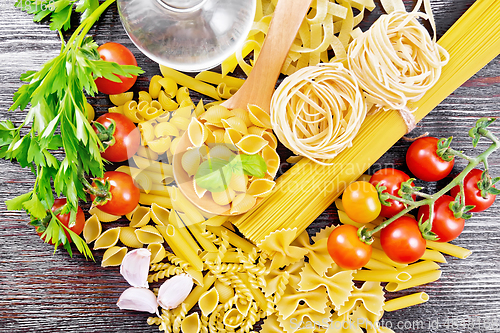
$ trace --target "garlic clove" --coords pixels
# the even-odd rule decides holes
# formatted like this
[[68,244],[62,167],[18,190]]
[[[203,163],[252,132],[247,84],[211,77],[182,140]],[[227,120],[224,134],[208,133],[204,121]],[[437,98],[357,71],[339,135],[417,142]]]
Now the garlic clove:
[[158,310],[158,306],[157,299],[153,292],[149,288],[130,287],[123,292],[117,301],[117,305],[120,309],[125,310],[143,311],[159,315]]
[[139,287],[148,288],[148,284],[147,280],[149,271],[150,260],[151,252],[144,248],[138,248],[140,249],[133,250],[127,253],[123,259],[120,268],[120,272],[125,279],[131,286],[135,287]]
[[158,304],[163,308],[167,310],[176,308],[178,306],[185,300],[190,293],[192,289],[193,285],[193,279],[189,275],[185,274],[181,274],[173,277],[164,282],[160,287],[158,293]]

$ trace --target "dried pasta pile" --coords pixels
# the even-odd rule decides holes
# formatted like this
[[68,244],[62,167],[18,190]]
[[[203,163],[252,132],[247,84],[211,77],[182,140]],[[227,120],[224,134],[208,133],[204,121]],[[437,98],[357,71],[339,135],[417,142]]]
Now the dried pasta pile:
[[[365,92],[368,103],[375,104],[376,109],[391,110],[399,110],[410,132],[415,126],[415,121],[408,104],[417,101],[438,81],[443,66],[447,64],[449,59],[448,52],[431,38],[424,27],[417,19],[429,20],[431,13],[427,14],[415,11],[408,13],[404,10],[397,10],[381,16],[367,31],[356,38],[349,44],[348,53],[348,66]],[[416,10],[421,6],[417,5]]]
[[332,163],[324,160],[332,159],[345,149],[351,146],[352,142],[365,118],[367,111],[365,99],[357,81],[349,70],[344,67],[342,63],[337,62],[324,64],[304,68],[285,78],[276,90],[271,101],[271,114],[273,128],[281,143],[298,155],[304,156],[317,163],[327,165]]
[[[313,2],[311,9],[301,26],[282,69],[282,74],[289,75],[302,68],[316,65],[321,62],[327,62],[331,60],[342,61],[347,59],[346,50],[351,39],[360,34],[361,30],[355,27],[363,20],[365,9],[372,10],[376,7],[373,0],[318,0]],[[222,74],[225,75],[233,71],[239,65],[248,76],[253,66],[244,60],[253,51],[253,63],[257,59],[269,27],[277,0],[257,0],[257,9],[253,26],[246,41],[241,49],[222,63]],[[358,9],[360,13],[354,16],[353,8]]]

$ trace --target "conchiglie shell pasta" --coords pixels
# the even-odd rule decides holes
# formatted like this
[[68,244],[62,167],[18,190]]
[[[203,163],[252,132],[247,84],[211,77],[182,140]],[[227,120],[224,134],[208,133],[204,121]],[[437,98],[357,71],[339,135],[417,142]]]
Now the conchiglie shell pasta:
[[198,147],[200,146],[205,142],[208,137],[208,131],[206,130],[204,125],[195,118],[193,116],[187,130],[188,136],[188,137],[190,141],[193,146]]
[[189,126],[190,120],[184,117],[176,116],[175,116],[170,119],[170,123],[174,125],[179,129],[184,131],[187,130],[188,126]]
[[181,331],[184,333],[199,333],[201,329],[201,323],[198,312],[194,312],[183,319],[181,325]]
[[208,316],[214,311],[217,306],[219,302],[219,296],[218,292],[216,288],[212,288],[200,296],[198,303],[199,307],[202,312],[203,316]]
[[251,305],[252,305],[252,303],[243,298],[238,298],[236,302],[236,308],[243,316],[247,316],[248,313]]
[[132,216],[132,218],[129,225],[131,227],[138,228],[144,226],[149,223],[150,219],[150,207],[140,206],[135,211]]
[[271,180],[263,179],[255,179],[250,185],[247,191],[248,194],[257,197],[264,197],[270,194],[275,185],[275,182]]
[[246,110],[241,108],[237,108],[237,109],[230,110],[235,114],[235,116],[243,120],[245,124],[246,127],[248,127],[252,126],[252,123],[249,116],[249,112]]
[[102,231],[102,226],[97,216],[98,215],[93,214],[90,218],[86,220],[83,230],[83,236],[87,244],[88,244],[97,239],[101,233]]
[[265,131],[266,133],[266,130],[267,129],[256,126],[252,126],[248,127],[248,133],[250,134],[259,135],[257,136],[262,136]]
[[200,116],[200,119],[205,120],[206,122],[220,126],[222,126],[222,119],[226,119],[231,117],[234,116],[234,113],[230,111],[225,107],[220,105],[215,105],[208,108],[206,112]]
[[225,129],[231,128],[236,130],[242,134],[247,136],[248,132],[247,127],[243,119],[236,117],[231,117],[227,119],[222,119],[221,121]]
[[262,127],[268,129],[272,128],[271,120],[269,114],[266,112],[261,108],[256,105],[249,104],[248,107],[249,117],[251,121],[255,126]]
[[232,128],[228,128],[225,130],[224,137],[224,142],[230,149],[237,150],[236,144],[243,138],[242,134],[238,131]]
[[212,158],[217,158],[229,161],[229,159],[235,155],[231,150],[224,145],[218,144],[211,148],[209,154],[211,159]]
[[248,182],[248,176],[243,174],[239,174],[233,173],[229,184],[229,188],[233,189],[233,190],[238,192],[242,192],[246,191]]
[[179,135],[179,130],[175,125],[168,122],[160,122],[155,126],[154,131],[154,135],[158,138],[169,136],[176,137],[180,136]]
[[143,247],[143,243],[142,243],[138,240],[136,235],[135,232],[136,229],[131,227],[121,227],[119,238],[119,239],[125,246],[133,248],[141,248]]
[[108,249],[107,249],[103,255],[103,257],[101,265],[103,267],[115,266],[119,266],[122,262],[124,258],[128,251],[127,247],[122,247],[114,246]]
[[219,205],[223,206],[227,205],[232,202],[236,195],[234,191],[229,186],[225,191],[219,192],[211,192],[212,198],[215,203]]
[[253,207],[256,203],[256,198],[253,196],[246,193],[241,193],[235,197],[231,205],[231,209],[230,212],[232,214],[240,214],[247,211]]
[[223,320],[223,324],[227,327],[234,329],[241,325],[243,321],[244,317],[243,316],[237,309],[233,308],[224,314]]
[[155,203],[154,202],[151,206],[150,216],[155,223],[159,225],[164,225],[164,226],[168,225],[169,221],[170,211],[167,209]]
[[161,261],[165,258],[166,254],[166,251],[163,245],[164,244],[154,243],[153,243],[148,245],[147,249],[151,252],[150,262],[152,263],[156,263]]
[[278,141],[274,134],[270,132],[267,131],[261,134],[262,138],[268,141],[268,145],[273,149],[277,149],[278,143]]
[[215,139],[215,143],[224,143],[225,135],[226,131],[223,129],[217,129],[213,131],[212,132],[212,133]]
[[119,219],[121,216],[109,214],[102,211],[96,207],[92,207],[89,211],[90,214],[95,215],[93,214],[97,215],[98,218],[100,222],[113,222]]
[[262,149],[261,154],[261,155],[266,163],[267,167],[267,173],[273,177],[274,178],[280,166],[280,158],[276,151],[270,147],[268,146],[267,146]]
[[255,135],[248,135],[244,137],[235,145],[237,146],[239,150],[246,154],[251,155],[255,154],[259,152],[268,144],[267,140],[266,140],[259,136]]
[[159,244],[163,243],[163,238],[159,232],[154,226],[147,225],[135,230],[138,240],[144,244],[161,243]]
[[188,149],[182,156],[181,162],[182,168],[186,171],[189,176],[193,176],[197,171],[201,163],[201,155],[197,147],[192,148],[194,149]]
[[[142,207],[138,204],[134,209],[133,211],[125,215],[125,216],[130,222],[132,219],[132,217],[136,210],[140,207]],[[119,171],[119,167],[116,171]],[[128,172],[122,171],[123,172],[127,173]]]
[[109,248],[113,246],[118,242],[121,228],[117,227],[118,228],[112,228],[107,230],[99,236],[96,240],[94,244],[94,250],[103,249]]
[[196,179],[195,181],[194,177],[192,181],[195,194],[201,199],[207,192],[207,190],[200,187],[196,184]]
[[219,296],[219,300],[221,303],[225,303],[229,301],[233,296],[234,298],[234,289],[231,287],[218,280],[215,281],[214,287],[217,291]]

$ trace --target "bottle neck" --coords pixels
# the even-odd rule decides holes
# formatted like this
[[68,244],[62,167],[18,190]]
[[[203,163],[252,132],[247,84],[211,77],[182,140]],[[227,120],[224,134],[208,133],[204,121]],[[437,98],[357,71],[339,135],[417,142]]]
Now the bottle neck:
[[191,12],[199,9],[204,5],[207,0],[157,0],[162,6],[170,10],[178,12]]

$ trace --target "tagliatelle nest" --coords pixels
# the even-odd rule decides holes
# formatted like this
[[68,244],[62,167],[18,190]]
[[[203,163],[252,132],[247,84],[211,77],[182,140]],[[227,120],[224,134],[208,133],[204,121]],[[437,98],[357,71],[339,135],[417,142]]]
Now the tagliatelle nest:
[[378,109],[392,109],[400,111],[409,131],[414,127],[415,123],[412,114],[408,107],[408,103],[417,101],[436,83],[440,76],[442,67],[449,61],[449,55],[445,49],[432,40],[427,30],[418,22],[418,18],[429,20],[429,15],[419,12],[413,12],[395,11],[387,15],[383,15],[364,33],[353,40],[348,49],[348,66],[367,95],[367,102],[375,104]]
[[340,63],[329,63],[316,66],[303,68],[285,79],[274,93],[271,103],[271,119],[274,131],[282,143],[296,154],[306,157],[320,164],[328,165],[333,163],[327,159],[332,159],[345,149],[350,147],[366,115],[367,109],[362,91],[352,73]]

